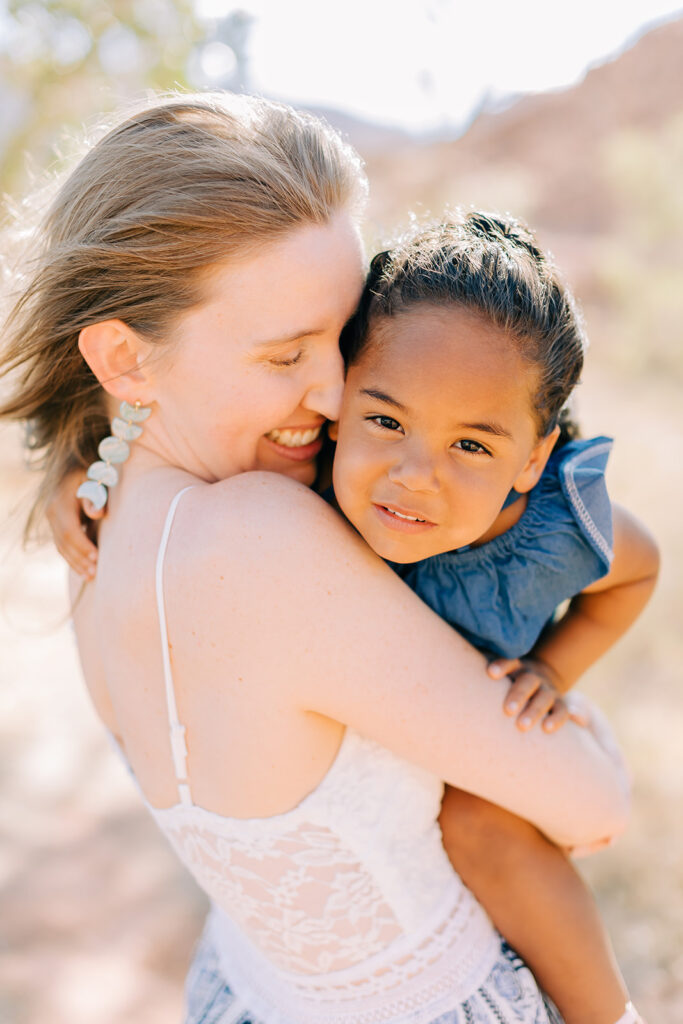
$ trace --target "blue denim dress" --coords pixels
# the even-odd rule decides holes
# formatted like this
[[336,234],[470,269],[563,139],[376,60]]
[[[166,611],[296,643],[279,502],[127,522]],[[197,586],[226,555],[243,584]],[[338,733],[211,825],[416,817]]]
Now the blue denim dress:
[[605,469],[613,441],[607,437],[569,442],[551,456],[538,484],[529,492],[527,506],[519,521],[503,534],[479,546],[461,548],[406,565],[391,564],[395,571],[437,614],[451,624],[476,647],[493,657],[521,657],[530,651],[559,606],[608,572],[612,559],[612,513],[605,482]]

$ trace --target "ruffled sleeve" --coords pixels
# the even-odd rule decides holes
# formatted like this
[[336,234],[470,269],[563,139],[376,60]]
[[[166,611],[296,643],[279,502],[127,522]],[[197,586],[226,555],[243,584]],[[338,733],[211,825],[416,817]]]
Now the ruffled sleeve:
[[601,436],[588,441],[577,440],[566,445],[551,457],[539,482],[529,495],[526,509],[517,523],[503,534],[485,544],[442,554],[413,564],[394,567],[410,587],[441,616],[480,649],[493,656],[521,657],[530,651],[558,606],[607,573],[612,559],[612,514],[604,476],[612,441]]
[[611,506],[605,482],[605,472],[608,458],[612,448],[613,440],[604,436],[588,441],[574,441],[564,446],[558,454],[558,474],[564,496],[586,541],[594,550],[608,571],[613,558],[613,534]]

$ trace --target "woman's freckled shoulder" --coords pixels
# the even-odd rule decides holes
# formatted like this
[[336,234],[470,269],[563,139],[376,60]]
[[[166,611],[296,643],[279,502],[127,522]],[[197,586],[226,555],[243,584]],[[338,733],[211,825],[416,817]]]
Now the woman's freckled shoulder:
[[261,471],[250,471],[211,485],[207,499],[207,514],[224,522],[226,516],[243,523],[248,513],[248,520],[266,525],[274,516],[285,517],[326,514],[327,505],[322,498],[304,484],[276,473]]
[[342,526],[341,521],[322,498],[305,485],[275,473],[252,471],[214,484],[198,487],[196,495],[188,495],[186,514],[178,519],[179,546],[187,557],[206,570],[210,565],[215,579],[228,576],[233,580],[236,562],[243,563],[254,557],[262,559],[275,549],[296,545],[327,527],[334,531]]

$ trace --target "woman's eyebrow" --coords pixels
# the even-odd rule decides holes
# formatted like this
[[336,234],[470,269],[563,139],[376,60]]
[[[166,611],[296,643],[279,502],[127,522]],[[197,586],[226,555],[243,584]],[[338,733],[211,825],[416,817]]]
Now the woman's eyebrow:
[[253,343],[253,348],[265,348],[282,346],[297,340],[302,340],[306,338],[318,336],[325,332],[321,327],[320,329],[305,329],[286,334],[280,337],[260,340]]
[[386,393],[378,389],[368,388],[360,388],[360,393],[381,402],[389,405],[403,412],[407,411],[405,406],[395,399]]

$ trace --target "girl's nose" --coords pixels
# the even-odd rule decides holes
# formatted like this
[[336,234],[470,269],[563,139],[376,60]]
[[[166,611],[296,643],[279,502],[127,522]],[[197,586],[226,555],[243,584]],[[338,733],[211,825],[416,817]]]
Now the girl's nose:
[[402,457],[389,469],[388,476],[391,482],[402,486],[408,490],[416,492],[436,493],[440,488],[439,481],[434,461],[425,453],[413,452],[404,452]]
[[329,345],[312,367],[312,377],[303,404],[305,408],[323,415],[327,420],[337,420],[340,414],[344,381],[344,370],[343,359],[337,343]]

